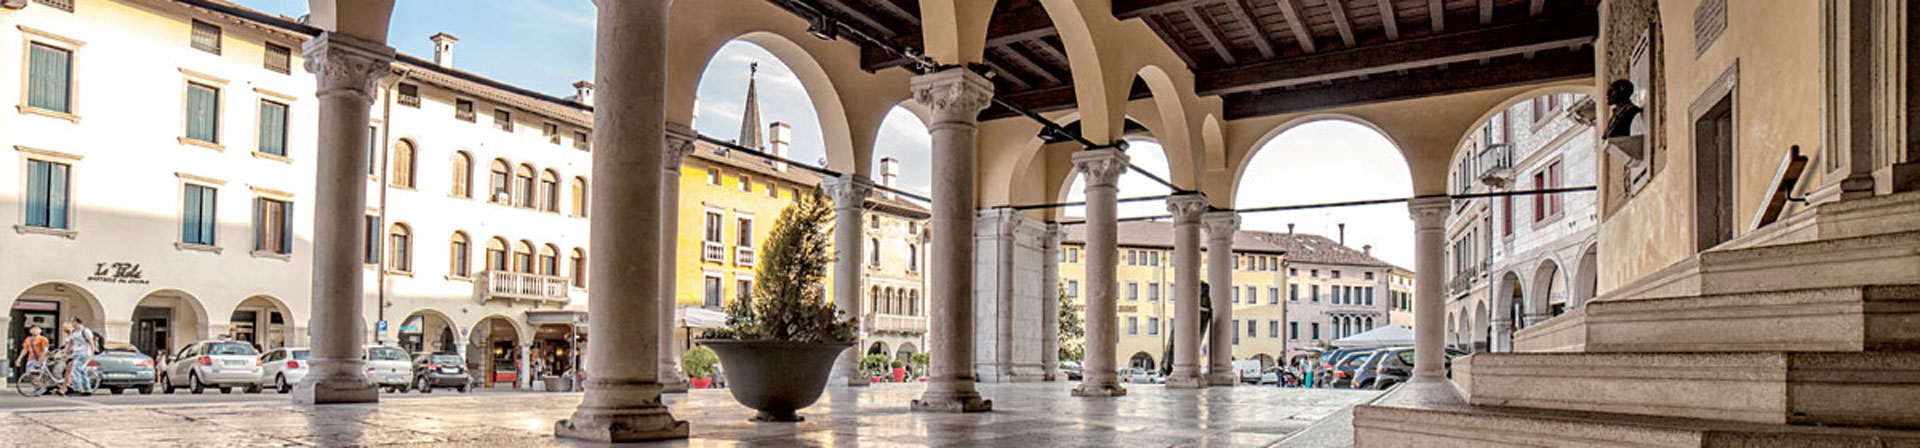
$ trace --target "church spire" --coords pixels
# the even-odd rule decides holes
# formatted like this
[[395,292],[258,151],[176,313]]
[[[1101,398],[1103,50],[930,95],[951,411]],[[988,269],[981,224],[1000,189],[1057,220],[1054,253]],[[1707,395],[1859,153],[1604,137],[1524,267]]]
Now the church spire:
[[739,138],[736,143],[741,146],[758,151],[764,152],[765,148],[761,136],[761,125],[757,100],[756,78],[758,62],[750,63],[750,70],[749,83],[744,106],[743,120],[741,125]]

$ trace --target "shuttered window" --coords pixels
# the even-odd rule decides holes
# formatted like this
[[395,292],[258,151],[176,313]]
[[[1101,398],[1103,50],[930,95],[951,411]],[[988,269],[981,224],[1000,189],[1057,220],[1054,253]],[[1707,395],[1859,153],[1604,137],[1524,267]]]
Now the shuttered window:
[[212,143],[218,143],[217,137],[219,121],[219,89],[195,83],[189,83],[187,95],[186,114],[186,138]]
[[283,74],[289,74],[291,63],[291,48],[271,43],[266,43],[263,59],[263,67],[271,71]]
[[185,185],[183,197],[182,226],[181,241],[186,244],[215,245],[216,217],[216,189],[200,185]]
[[291,214],[291,204],[285,201],[263,198],[259,198],[255,200],[254,213],[254,250],[278,254],[289,254],[291,250],[291,234],[290,230]]
[[218,26],[195,19],[192,23],[191,38],[191,44],[192,48],[208,52],[216,55],[221,54],[221,39],[222,31]]
[[31,227],[58,229],[68,229],[68,202],[70,174],[68,165],[60,163],[37,160],[30,160],[28,164],[27,183],[27,208],[24,225]]
[[38,43],[31,43],[30,48],[28,75],[28,93],[27,106],[62,113],[71,113],[71,64],[72,52]]
[[74,12],[73,0],[35,0],[35,2],[44,5],[58,9],[69,13]]
[[258,152],[279,156],[286,156],[287,129],[288,121],[287,117],[288,107],[284,104],[262,100],[259,107]]

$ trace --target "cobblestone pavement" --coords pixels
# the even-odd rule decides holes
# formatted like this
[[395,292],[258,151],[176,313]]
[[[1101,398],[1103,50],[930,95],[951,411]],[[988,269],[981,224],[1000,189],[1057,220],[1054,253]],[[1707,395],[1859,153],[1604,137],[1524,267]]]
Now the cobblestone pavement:
[[[692,438],[662,446],[845,446],[1140,447],[1163,446],[1263,447],[1346,407],[1372,399],[1376,392],[1243,386],[1200,391],[1172,390],[1150,385],[1129,385],[1130,395],[1115,399],[1075,398],[1068,393],[1073,383],[982,384],[982,392],[994,401],[994,412],[973,414],[910,413],[908,403],[924,389],[919,384],[877,385],[863,389],[831,389],[818,404],[801,412],[807,421],[787,424],[748,422],[752,412],[736,404],[724,390],[698,390],[686,396],[670,395],[667,400],[676,416],[691,423]],[[0,445],[44,447],[65,446],[586,446],[552,437],[552,423],[569,415],[580,401],[580,394],[449,394],[388,400],[380,404],[301,407],[284,401],[65,408],[0,412]]]

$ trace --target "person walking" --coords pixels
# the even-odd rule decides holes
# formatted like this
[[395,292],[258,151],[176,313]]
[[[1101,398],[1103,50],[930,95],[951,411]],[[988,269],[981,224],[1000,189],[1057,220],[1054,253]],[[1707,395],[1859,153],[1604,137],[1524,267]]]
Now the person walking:
[[81,317],[75,316],[67,326],[68,330],[64,343],[67,353],[67,377],[69,381],[63,386],[62,395],[78,391],[81,395],[91,395],[91,388],[92,382],[87,380],[86,366],[91,362],[92,357],[98,350],[98,344],[95,333],[84,326]]
[[38,326],[29,326],[27,330],[28,336],[22,341],[20,354],[16,358],[14,365],[22,368],[20,377],[24,378],[27,374],[36,372],[44,366],[47,361],[50,341],[42,333],[42,329]]

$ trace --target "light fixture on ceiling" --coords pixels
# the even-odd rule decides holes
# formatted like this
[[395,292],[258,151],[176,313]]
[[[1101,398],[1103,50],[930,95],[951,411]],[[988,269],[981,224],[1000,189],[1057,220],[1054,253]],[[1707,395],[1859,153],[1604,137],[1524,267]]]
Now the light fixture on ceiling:
[[831,41],[837,38],[838,25],[832,18],[825,14],[820,14],[813,17],[810,21],[807,33],[821,40]]

